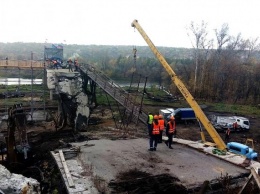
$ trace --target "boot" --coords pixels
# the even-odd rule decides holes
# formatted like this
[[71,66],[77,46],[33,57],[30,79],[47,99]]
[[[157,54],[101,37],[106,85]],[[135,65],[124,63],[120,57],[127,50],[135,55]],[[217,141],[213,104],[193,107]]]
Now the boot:
[[169,146],[169,149],[173,149],[173,147],[171,146]]
[[154,148],[150,148],[150,149],[147,150],[149,151],[154,151]]

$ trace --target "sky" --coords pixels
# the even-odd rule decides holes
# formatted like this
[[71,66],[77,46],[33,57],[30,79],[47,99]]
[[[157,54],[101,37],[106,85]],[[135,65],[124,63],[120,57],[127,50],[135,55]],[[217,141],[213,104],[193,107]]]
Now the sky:
[[214,29],[220,29],[225,22],[229,25],[229,34],[236,37],[240,32],[244,39],[254,39],[260,36],[260,15],[259,11],[260,5],[260,0],[0,0],[0,42],[28,42],[64,44],[97,45],[120,45],[143,46],[147,45],[139,33],[130,25],[135,18],[156,46],[177,47],[191,48],[193,39],[187,35],[191,22],[200,25],[203,20],[207,24],[207,29],[209,33],[209,39],[214,36]]

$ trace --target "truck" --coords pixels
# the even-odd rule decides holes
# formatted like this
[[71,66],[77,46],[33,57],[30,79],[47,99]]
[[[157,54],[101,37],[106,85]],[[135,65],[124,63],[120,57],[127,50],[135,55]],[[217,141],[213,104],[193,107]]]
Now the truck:
[[179,108],[175,110],[174,109],[174,113],[173,111],[169,116],[168,114],[167,121],[169,121],[170,117],[172,116],[176,117],[175,118],[176,123],[180,123],[185,122],[185,123],[189,121],[193,121],[192,122],[197,120],[197,118],[196,118],[194,110],[191,108]]
[[174,111],[174,116],[177,123],[184,122],[192,121],[196,121],[197,120],[193,109],[191,108],[179,108]]
[[253,149],[246,145],[236,142],[229,142],[228,144],[227,142],[227,147],[230,152],[245,156],[246,158],[254,160],[257,160],[258,154],[259,153],[256,153]]
[[[231,131],[236,131],[234,130],[240,131],[248,131],[250,128],[250,124],[249,119],[244,117],[238,116],[220,116],[212,115],[210,120],[213,125],[218,132],[222,132],[226,130],[228,128],[230,128]],[[233,124],[236,122],[237,124],[237,128],[235,129],[233,128]]]
[[160,109],[159,111],[159,115],[162,115],[164,119],[167,119],[169,115],[171,115],[174,111],[174,109],[170,109],[166,108],[168,109]]

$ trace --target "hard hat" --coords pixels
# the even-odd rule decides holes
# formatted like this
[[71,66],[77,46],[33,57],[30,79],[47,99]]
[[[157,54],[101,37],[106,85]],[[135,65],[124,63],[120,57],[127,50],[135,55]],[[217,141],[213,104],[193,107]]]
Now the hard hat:
[[158,115],[154,115],[153,119],[158,119]]
[[160,113],[159,118],[160,119],[164,118],[163,117]]
[[172,116],[171,115],[170,120],[175,120],[175,118],[176,117]]

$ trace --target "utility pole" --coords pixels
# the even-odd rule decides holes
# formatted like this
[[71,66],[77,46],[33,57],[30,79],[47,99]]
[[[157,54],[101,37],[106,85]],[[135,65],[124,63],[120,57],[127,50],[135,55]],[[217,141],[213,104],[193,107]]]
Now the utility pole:
[[33,122],[33,53],[31,50],[31,119]]

